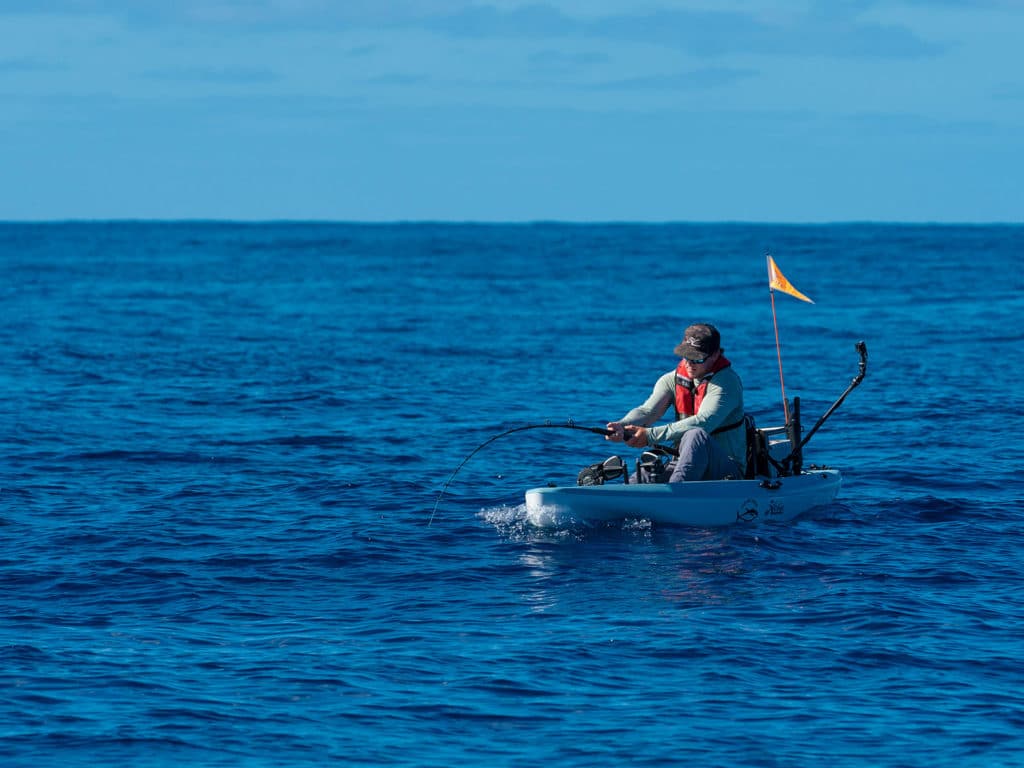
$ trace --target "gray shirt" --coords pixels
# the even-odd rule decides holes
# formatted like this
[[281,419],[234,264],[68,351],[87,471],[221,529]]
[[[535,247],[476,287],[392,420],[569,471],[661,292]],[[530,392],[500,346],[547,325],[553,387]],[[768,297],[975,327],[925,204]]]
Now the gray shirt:
[[710,434],[720,427],[740,422],[738,426],[712,436],[719,446],[745,468],[746,434],[743,424],[744,411],[742,382],[731,366],[702,379],[694,379],[694,386],[698,387],[704,380],[708,381],[704,397],[696,414],[658,427],[652,426],[675,404],[675,370],[666,373],[658,379],[650,396],[644,404],[629,411],[621,420],[622,424],[648,426],[648,439],[650,444],[663,443],[676,444],[687,430],[701,428]]

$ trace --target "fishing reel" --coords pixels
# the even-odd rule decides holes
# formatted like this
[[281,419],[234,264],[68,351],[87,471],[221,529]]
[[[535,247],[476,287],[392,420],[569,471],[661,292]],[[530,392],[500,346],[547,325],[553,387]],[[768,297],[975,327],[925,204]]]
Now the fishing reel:
[[577,480],[577,486],[589,486],[602,485],[609,480],[624,477],[624,482],[629,483],[627,466],[620,456],[612,456],[602,462],[585,467],[579,474]]
[[636,475],[638,483],[667,483],[672,471],[667,467],[673,457],[664,449],[656,447],[651,450],[644,451],[637,460],[637,471]]

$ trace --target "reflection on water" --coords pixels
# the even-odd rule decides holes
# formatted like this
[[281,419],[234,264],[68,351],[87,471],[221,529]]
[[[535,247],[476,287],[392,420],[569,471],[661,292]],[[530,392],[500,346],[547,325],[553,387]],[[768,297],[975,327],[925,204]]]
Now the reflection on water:
[[559,528],[537,528],[526,522],[526,504],[484,508],[478,517],[493,525],[507,543],[522,546],[517,555],[527,587],[521,595],[532,611],[542,612],[558,608],[557,601],[566,597],[566,579],[590,582],[595,578],[603,578],[605,594],[610,597],[620,595],[627,600],[629,593],[638,589],[671,603],[689,607],[719,605],[735,599],[738,592],[748,593],[753,585],[748,581],[756,570],[758,537],[746,531],[737,540],[732,528],[713,529],[655,525],[648,520],[636,519],[596,524],[575,523]]

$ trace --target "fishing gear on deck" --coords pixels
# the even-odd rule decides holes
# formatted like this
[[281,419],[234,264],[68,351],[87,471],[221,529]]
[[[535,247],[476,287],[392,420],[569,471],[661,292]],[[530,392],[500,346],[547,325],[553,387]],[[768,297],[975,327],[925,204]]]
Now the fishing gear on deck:
[[607,480],[622,477],[625,484],[629,483],[629,473],[628,468],[622,458],[618,456],[613,456],[603,461],[586,467],[579,472],[577,479],[577,486],[604,484]]

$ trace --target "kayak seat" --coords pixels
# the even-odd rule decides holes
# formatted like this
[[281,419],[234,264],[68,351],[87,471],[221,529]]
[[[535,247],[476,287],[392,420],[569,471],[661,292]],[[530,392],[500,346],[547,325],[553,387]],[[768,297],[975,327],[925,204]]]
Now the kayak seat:
[[745,479],[753,479],[772,476],[771,465],[769,458],[769,451],[768,438],[764,430],[758,429],[754,417],[750,414],[745,414],[744,419],[746,431],[746,464]]

